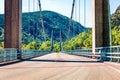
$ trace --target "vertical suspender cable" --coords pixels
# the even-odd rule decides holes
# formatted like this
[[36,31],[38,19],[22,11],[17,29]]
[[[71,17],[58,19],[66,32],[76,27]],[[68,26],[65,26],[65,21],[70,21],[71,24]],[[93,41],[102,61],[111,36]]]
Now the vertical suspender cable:
[[109,34],[110,38],[110,46],[112,46],[112,36],[111,23],[111,16],[110,5],[110,1],[108,0],[108,9],[109,21],[109,32],[110,36]]
[[74,16],[76,21],[77,21],[77,0],[76,0],[75,5],[75,12]]
[[86,28],[86,0],[84,0],[84,25]]
[[62,33],[60,28],[60,51],[62,51]]
[[70,31],[72,22],[74,10],[75,0],[73,0],[72,8],[70,20],[69,25],[68,31],[68,35],[67,39],[69,39]]
[[81,1],[79,0],[79,24],[80,22],[80,17],[81,13],[80,15],[81,6],[80,8],[81,3],[80,5]]
[[[74,20],[77,21],[77,1],[79,0],[76,0],[74,4],[74,12],[73,10],[74,16]],[[74,27],[76,27],[75,24],[75,22],[72,22],[73,35],[74,38],[75,34],[75,30]],[[75,49],[75,45],[76,43],[74,41],[74,48],[72,49]]]
[[[37,20],[36,27],[36,40],[38,35],[39,35],[38,28],[38,22]],[[38,1],[36,1],[37,6],[36,4],[37,10],[38,12]]]
[[[76,1],[76,14],[75,14],[75,17],[76,17],[75,19],[78,21],[80,21],[80,15],[79,14],[80,14],[79,8],[80,9],[80,0]],[[76,29],[78,30],[75,30],[75,33],[74,33],[75,34],[76,32],[79,32],[79,27],[76,26],[77,27]],[[76,40],[74,44],[75,44],[74,49],[76,49]],[[79,12],[78,11],[79,11]],[[79,17],[78,16],[79,16]]]
[[53,31],[52,29],[51,36],[51,50],[49,51],[53,51]]
[[[74,5],[75,7],[74,16],[74,20],[78,21],[77,20],[77,0],[76,1]],[[75,23],[73,21],[72,25],[73,31],[73,38],[75,36],[75,32],[74,27],[75,27]]]
[[35,18],[34,14],[35,10],[35,1],[33,0],[33,28],[34,26],[33,34],[33,38],[35,41],[35,24],[34,20]]
[[42,27],[42,29],[45,42],[46,40],[46,36],[44,28],[43,18],[42,13],[41,3],[40,0],[38,0],[40,13],[40,19]]
[[30,0],[28,0],[28,11],[29,15],[28,22],[28,31],[29,29],[28,33],[30,36]]
[[35,1],[33,0],[33,11],[35,11]]

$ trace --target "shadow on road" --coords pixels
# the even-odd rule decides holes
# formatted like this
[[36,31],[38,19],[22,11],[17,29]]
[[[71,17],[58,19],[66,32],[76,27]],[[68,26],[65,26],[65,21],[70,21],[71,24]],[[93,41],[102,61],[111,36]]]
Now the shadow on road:
[[103,61],[98,60],[94,61],[90,60],[89,61],[87,60],[46,60],[38,59],[40,60],[36,59],[30,59],[32,60],[28,60],[26,61],[39,62],[75,62],[73,63],[77,62],[78,64],[78,62],[83,63],[96,63],[101,62],[102,64]]

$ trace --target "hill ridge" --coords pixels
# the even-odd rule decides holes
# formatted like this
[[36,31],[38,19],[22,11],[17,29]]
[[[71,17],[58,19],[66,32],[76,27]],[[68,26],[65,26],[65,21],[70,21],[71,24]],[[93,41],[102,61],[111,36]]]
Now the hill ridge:
[[[44,23],[46,35],[46,39],[49,40],[51,39],[51,34],[52,30],[54,31],[53,38],[55,42],[58,42],[59,41],[59,37],[60,31],[61,29],[62,39],[64,42],[67,38],[68,32],[68,28],[70,19],[67,17],[63,15],[56,12],[45,10],[46,11],[42,11],[42,12]],[[27,44],[32,41],[34,40],[38,42],[44,41],[44,39],[43,35],[40,35],[44,33],[42,33],[42,29],[40,19],[40,12],[38,11],[34,11],[36,12],[31,12],[27,13],[29,12],[22,13],[22,42],[26,44]],[[71,27],[71,30],[69,36],[70,34],[70,38],[75,37],[73,36],[77,35],[82,32],[88,29],[86,28],[77,22],[73,21],[74,27]],[[4,16],[2,13],[0,16],[0,27],[3,31],[4,23]],[[1,43],[3,40],[2,38]],[[1,32],[3,33],[2,30]]]

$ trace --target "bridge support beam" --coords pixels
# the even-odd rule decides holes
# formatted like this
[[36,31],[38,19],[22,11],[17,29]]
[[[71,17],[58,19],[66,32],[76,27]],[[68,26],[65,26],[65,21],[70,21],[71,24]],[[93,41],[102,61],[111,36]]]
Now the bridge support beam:
[[93,26],[92,30],[93,38],[93,53],[95,53],[95,48],[99,47],[103,47],[110,46],[110,34],[109,30],[110,32],[109,21],[109,5],[108,7],[109,3],[109,0],[92,0],[93,5],[92,9],[93,7]]
[[22,0],[5,0],[5,30],[4,28],[5,32],[4,41],[5,41],[4,46],[6,48],[17,48],[19,53],[20,51],[21,53],[21,40],[22,36],[21,38],[22,33],[21,32],[22,28],[21,30],[22,22]]

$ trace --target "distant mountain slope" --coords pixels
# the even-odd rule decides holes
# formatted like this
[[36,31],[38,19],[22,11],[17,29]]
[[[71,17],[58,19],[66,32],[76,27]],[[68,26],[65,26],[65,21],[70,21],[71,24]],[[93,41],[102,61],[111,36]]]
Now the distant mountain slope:
[[117,11],[115,12],[120,11],[120,5],[119,5],[116,10]]
[[65,50],[70,50],[79,49],[88,48],[92,48],[92,29],[88,30],[84,32],[83,32],[78,35],[67,41],[63,42],[63,47],[62,45],[64,51]]
[[[46,35],[46,39],[49,40],[50,40],[51,36],[52,29],[54,31],[53,36],[54,41],[59,41],[60,29],[61,31],[63,41],[65,41],[68,35],[68,31],[69,23],[70,19],[67,17],[55,12],[49,11],[43,11],[42,14],[43,14],[44,26]],[[27,43],[26,44],[34,40],[36,41],[40,41],[44,40],[43,33],[40,20],[40,12],[33,12],[29,13],[23,13],[22,21],[22,25],[23,43]],[[70,34],[69,34],[70,36],[69,37],[71,38],[76,35],[77,35],[82,32],[88,29],[86,28],[77,22],[74,21],[73,24],[75,25],[71,27]],[[3,19],[3,15],[0,15],[0,26],[3,31],[2,27],[3,29],[4,24]]]
[[[92,48],[92,30],[90,30],[92,29],[88,30],[84,32],[83,32],[78,35],[67,41],[63,42],[63,49],[66,50],[80,49],[85,48]],[[115,46],[120,45],[120,5],[116,10],[116,12],[111,15],[111,25],[112,33],[111,31],[112,35],[112,45]]]
[[[50,39],[52,30],[54,31],[53,35],[53,39],[56,41],[59,41],[60,29],[61,31],[63,40],[67,40],[66,39],[68,35],[69,20],[71,20],[67,17],[62,15],[55,12],[49,11],[44,11],[42,12],[43,16],[45,31],[47,39]],[[42,35],[40,35],[44,33],[42,33],[42,29],[40,19],[40,13],[38,12],[35,12],[31,13],[24,13],[23,16],[23,31],[29,33],[30,31],[31,35],[33,35],[38,38],[44,40]],[[74,27],[71,27],[71,30],[69,35],[71,36],[69,37],[73,37],[73,33],[74,31],[74,36],[86,30],[86,28],[82,26],[82,25],[77,22],[74,22]]]

